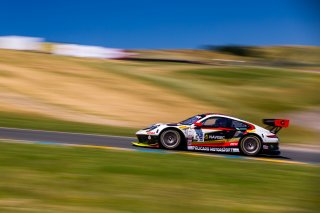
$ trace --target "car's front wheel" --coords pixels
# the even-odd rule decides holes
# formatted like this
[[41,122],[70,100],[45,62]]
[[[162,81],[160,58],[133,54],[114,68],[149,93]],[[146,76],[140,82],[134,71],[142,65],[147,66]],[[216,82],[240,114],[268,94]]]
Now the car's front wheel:
[[258,155],[262,147],[262,143],[260,138],[258,136],[252,135],[248,135],[241,139],[240,144],[240,151],[245,155],[249,156],[253,156]]
[[178,131],[171,129],[167,130],[165,130],[160,136],[160,141],[162,146],[167,149],[174,149],[178,148],[181,142],[181,136]]

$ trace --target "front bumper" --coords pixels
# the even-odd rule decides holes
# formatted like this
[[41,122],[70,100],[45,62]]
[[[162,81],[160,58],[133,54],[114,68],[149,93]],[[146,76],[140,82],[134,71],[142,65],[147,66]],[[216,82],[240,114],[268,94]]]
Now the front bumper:
[[132,144],[136,146],[142,147],[159,148],[159,140],[158,136],[154,135],[144,135],[141,134],[137,135],[138,142],[133,142]]
[[149,144],[137,142],[132,142],[132,145],[139,147],[154,148],[159,148],[159,145],[157,144]]

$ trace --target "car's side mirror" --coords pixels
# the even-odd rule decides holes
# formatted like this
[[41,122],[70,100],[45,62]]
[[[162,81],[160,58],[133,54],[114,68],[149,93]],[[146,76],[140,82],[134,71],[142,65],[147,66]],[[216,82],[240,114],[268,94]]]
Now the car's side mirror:
[[202,127],[204,125],[200,122],[196,122],[195,124],[194,122],[195,127]]

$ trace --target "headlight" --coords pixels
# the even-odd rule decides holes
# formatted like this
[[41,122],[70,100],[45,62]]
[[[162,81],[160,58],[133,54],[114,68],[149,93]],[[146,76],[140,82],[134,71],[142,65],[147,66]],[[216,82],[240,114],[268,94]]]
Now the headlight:
[[151,131],[159,127],[161,125],[154,125],[150,127],[149,130],[150,131]]

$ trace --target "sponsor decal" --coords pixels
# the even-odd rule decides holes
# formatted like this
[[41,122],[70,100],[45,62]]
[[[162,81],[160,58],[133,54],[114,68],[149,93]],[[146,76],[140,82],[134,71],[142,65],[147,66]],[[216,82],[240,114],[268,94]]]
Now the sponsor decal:
[[192,144],[193,134],[193,133],[191,129],[187,129],[189,130],[186,130],[187,137],[187,141],[188,145],[191,145]]
[[154,132],[147,132],[148,135],[153,135],[157,133]]
[[216,152],[226,152],[224,153],[233,152],[239,152],[239,149],[238,148],[234,148],[222,147],[221,148],[213,147],[195,146],[188,146],[188,150],[199,151]]
[[225,136],[211,135],[205,135],[208,136],[207,139],[212,140],[221,140],[225,139]]
[[[218,144],[225,143],[225,140],[206,140],[203,142],[201,142],[200,143],[209,144]],[[196,146],[198,142],[199,143],[199,142],[200,141],[194,141],[194,142]]]
[[200,129],[196,128],[195,130],[196,134],[196,140],[199,142],[204,142],[204,139],[202,130],[199,128]]
[[179,129],[186,129],[190,127],[187,126],[179,126]]
[[230,146],[238,146],[238,142],[232,142],[234,143],[230,143]]
[[210,148],[208,147],[204,147],[198,146],[200,147],[196,146],[195,145],[194,150],[199,151],[210,151]]
[[205,143],[206,142],[221,143],[222,141],[222,143],[225,142],[225,138],[226,138],[222,131],[216,131],[218,132],[209,133],[205,134],[204,139]]

